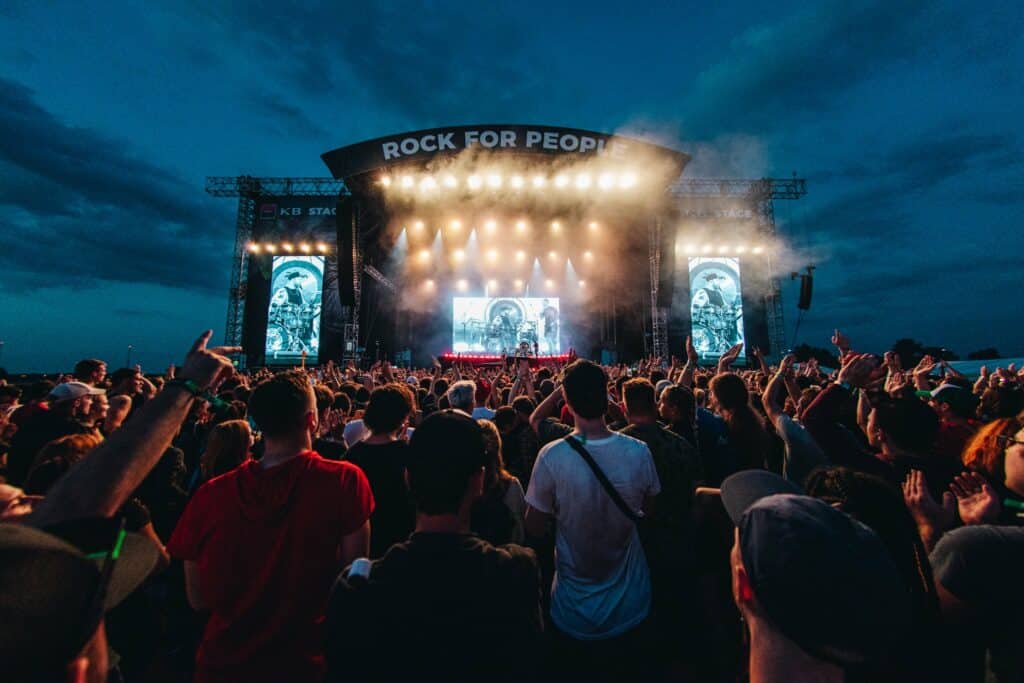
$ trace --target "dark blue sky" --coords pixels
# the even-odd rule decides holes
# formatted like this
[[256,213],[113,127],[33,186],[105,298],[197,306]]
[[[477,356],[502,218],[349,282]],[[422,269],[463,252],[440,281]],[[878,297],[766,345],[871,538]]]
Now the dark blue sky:
[[[831,327],[842,326],[860,347],[881,350],[903,335],[963,353],[993,344],[1006,354],[1024,354],[1022,286],[1024,257],[1024,10],[1019,2],[866,2],[570,3],[421,3],[329,3],[300,11],[280,3],[199,2],[116,7],[117,3],[9,2],[0,6],[0,334],[5,343],[1,364],[13,370],[55,370],[88,355],[123,363],[127,344],[149,371],[174,361],[199,329],[223,330],[235,204],[203,195],[205,175],[327,175],[318,154],[334,147],[404,130],[490,121],[561,125],[647,136],[695,155],[687,175],[754,177],[798,173],[809,180],[806,200],[776,205],[780,226],[790,244],[818,267],[814,306],[801,326],[801,341],[825,346]],[[787,330],[795,318],[795,292],[787,285]]]

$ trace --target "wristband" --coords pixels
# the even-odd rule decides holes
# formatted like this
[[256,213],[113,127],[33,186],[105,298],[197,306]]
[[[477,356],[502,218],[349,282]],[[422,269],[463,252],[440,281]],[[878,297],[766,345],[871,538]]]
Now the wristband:
[[169,387],[176,386],[184,388],[187,391],[194,397],[201,397],[204,392],[193,380],[188,379],[184,380],[179,379],[175,379],[167,382],[166,386]]

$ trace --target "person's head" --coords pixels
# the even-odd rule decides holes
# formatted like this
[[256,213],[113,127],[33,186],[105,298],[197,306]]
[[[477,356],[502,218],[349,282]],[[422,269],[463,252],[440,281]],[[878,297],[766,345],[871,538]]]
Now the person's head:
[[1024,447],[1013,442],[1017,440],[1024,441],[1024,412],[1020,416],[997,419],[982,426],[967,443],[962,453],[962,461],[966,468],[981,473],[991,483],[1024,496],[1024,461]]
[[50,393],[56,386],[54,382],[47,380],[41,380],[31,384],[25,389],[23,398],[25,403],[37,402],[46,400]]
[[206,449],[200,459],[200,466],[204,478],[211,479],[232,470],[249,458],[249,452],[253,442],[253,438],[248,422],[244,420],[229,420],[216,425],[211,431],[208,437]]
[[14,385],[0,385],[0,413],[5,412],[13,406],[17,404],[22,394],[22,390],[18,387]]
[[938,416],[929,406],[916,398],[909,397],[892,400],[885,400],[875,405],[869,414],[868,425],[868,440],[886,455],[905,453],[917,455],[927,455],[933,448],[939,433],[940,425]]
[[801,390],[801,392],[796,407],[796,414],[800,417],[803,413],[811,404],[821,391],[820,387],[816,385],[811,385]]
[[472,380],[462,380],[451,385],[446,394],[451,408],[471,414],[476,405],[475,395],[476,391],[476,386]]
[[554,391],[556,387],[555,382],[551,379],[545,379],[540,382],[539,386],[539,390],[542,398],[546,398],[551,395]]
[[523,422],[528,422],[530,416],[536,407],[536,403],[530,397],[524,396],[520,396],[513,399],[511,406]]
[[136,368],[121,368],[110,374],[111,388],[111,392],[132,395],[141,393],[143,385],[141,373]]
[[693,393],[689,388],[679,385],[672,385],[663,390],[659,398],[658,409],[659,415],[665,420],[671,423],[684,422],[691,425],[694,421],[696,416],[696,401]]
[[332,412],[340,414],[342,417],[347,418],[351,415],[351,410],[352,406],[350,397],[343,393],[338,393],[334,398],[332,405]]
[[589,419],[603,418],[607,410],[608,399],[606,389],[607,377],[602,367],[588,360],[579,359],[566,367],[563,380],[563,388],[566,402],[570,411],[576,418]]
[[374,435],[394,434],[405,427],[408,418],[413,409],[410,398],[410,393],[406,387],[396,384],[388,384],[377,388],[372,393],[363,417],[363,422],[366,428]]
[[24,488],[26,493],[32,495],[45,495],[52,485],[74,465],[81,461],[92,450],[103,441],[98,435],[89,433],[68,435],[50,442],[43,447],[36,456],[33,465],[26,478]]
[[411,436],[407,464],[407,472],[410,494],[420,514],[433,516],[449,514],[467,515],[472,502],[482,495],[486,465],[488,461],[484,437],[477,422],[460,411],[449,410],[435,413],[426,418]]
[[76,380],[81,382],[95,386],[103,382],[106,376],[107,369],[107,365],[104,361],[97,359],[84,359],[75,364],[73,373]]
[[500,480],[507,478],[511,476],[505,469],[504,460],[502,454],[502,439],[498,428],[492,421],[482,419],[477,421],[484,439],[486,458],[484,484],[483,488],[485,492],[494,488]]
[[298,440],[311,439],[318,427],[315,394],[307,376],[299,371],[286,371],[273,376],[263,381],[255,387],[249,401],[249,413],[259,429],[268,441]]
[[986,388],[983,392],[977,410],[977,417],[984,421],[994,420],[1000,418],[1012,417],[1024,410],[1024,391],[1011,385],[999,385]]
[[12,683],[63,681],[77,683],[105,683],[108,675],[107,643],[104,626],[104,614],[137,588],[156,567],[158,557],[156,545],[136,534],[122,534],[119,518],[70,521],[44,531],[22,524],[0,524],[0,659],[3,669],[3,679]]
[[905,585],[895,563],[878,535],[864,524],[825,502],[799,493],[798,486],[764,470],[747,470],[728,477],[721,486],[722,501],[736,528],[731,556],[732,582],[735,603],[750,626],[752,656],[761,656],[769,646],[783,669],[801,661],[807,666],[822,666],[841,674],[843,667],[873,661],[885,656],[908,635],[911,609]]
[[434,385],[434,392],[437,397],[445,396],[448,390],[449,386],[447,380],[443,379],[438,379]]
[[496,409],[493,422],[501,434],[506,435],[510,433],[519,423],[519,419],[516,411],[512,406],[504,405]]
[[975,416],[979,401],[970,390],[950,383],[945,383],[930,392],[923,391],[917,393],[928,399],[932,407],[941,418],[948,420],[966,420]]
[[746,385],[740,376],[734,373],[723,373],[715,376],[710,383],[709,388],[714,407],[720,412],[728,413],[749,408],[749,395]]
[[102,390],[80,382],[74,381],[55,386],[50,392],[47,400],[51,410],[64,416],[76,419],[86,419],[91,408],[93,396],[104,393]]
[[638,420],[652,420],[656,418],[658,413],[655,401],[655,389],[651,382],[643,378],[635,378],[630,380],[623,385],[623,397],[627,419],[631,422]]

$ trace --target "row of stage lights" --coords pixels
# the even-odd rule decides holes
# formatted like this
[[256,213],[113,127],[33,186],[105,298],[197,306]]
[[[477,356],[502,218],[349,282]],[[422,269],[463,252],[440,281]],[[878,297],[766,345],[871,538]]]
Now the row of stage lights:
[[[421,220],[413,220],[406,229],[415,234],[420,234],[427,228],[426,224]],[[498,220],[488,219],[482,223],[482,229],[489,234],[495,233],[500,226]],[[511,224],[517,233],[524,234],[532,225],[524,219],[520,219]],[[464,226],[463,222],[457,218],[447,222],[447,228],[452,232],[460,232]],[[560,234],[565,226],[561,221],[555,220],[549,223],[550,232]],[[591,221],[586,224],[590,232],[596,232],[599,228],[599,222]]]
[[539,173],[533,176],[513,175],[506,177],[498,172],[471,174],[461,180],[452,174],[431,175],[400,174],[396,176],[384,175],[378,181],[380,186],[386,189],[396,189],[407,192],[418,190],[424,193],[431,193],[443,190],[456,190],[464,187],[472,191],[483,190],[499,190],[506,187],[516,191],[527,190],[542,191],[552,187],[559,190],[575,189],[585,191],[595,187],[603,190],[630,189],[637,185],[638,177],[632,170],[619,173],[603,172],[599,174],[581,173],[573,175],[562,173],[550,177]]
[[[416,256],[416,260],[422,264],[429,263],[433,258],[433,251],[427,247],[419,251]],[[500,251],[492,248],[485,251],[484,256],[487,261],[495,264],[501,260],[502,256]],[[453,261],[460,263],[464,261],[466,257],[466,250],[459,248],[449,252]],[[514,258],[517,263],[525,263],[528,255],[525,250],[517,250],[514,254]],[[592,261],[594,257],[592,251],[587,250],[582,253],[583,260],[588,262]],[[559,252],[552,250],[547,253],[548,260],[553,261],[557,261],[559,257]]]
[[305,254],[310,254],[314,253],[325,254],[328,252],[328,245],[323,242],[312,243],[306,242],[295,243],[287,242],[274,243],[270,242],[260,243],[252,242],[247,245],[247,249],[250,253],[255,254],[265,253],[274,254],[280,251],[286,253],[293,253],[297,252]]
[[676,247],[676,252],[688,255],[695,255],[699,254],[712,255],[710,254],[718,255],[741,254],[749,253],[754,254],[761,254],[765,252],[766,248],[761,245],[749,246],[741,244],[733,246],[729,245],[715,245],[708,243],[699,246],[695,244],[688,243],[684,245]]
[[[454,281],[454,288],[461,292],[465,292],[469,290],[470,282],[466,279],[458,279]],[[491,279],[484,283],[487,291],[492,294],[497,290],[501,284],[498,280]],[[432,279],[425,279],[422,284],[422,289],[429,292],[435,291],[437,287],[436,282]],[[511,282],[512,291],[519,292],[523,291],[526,285],[523,279],[517,279]],[[547,278],[544,282],[544,288],[548,291],[553,291],[557,288],[554,281]],[[575,283],[580,289],[586,289],[586,280],[576,280]]]

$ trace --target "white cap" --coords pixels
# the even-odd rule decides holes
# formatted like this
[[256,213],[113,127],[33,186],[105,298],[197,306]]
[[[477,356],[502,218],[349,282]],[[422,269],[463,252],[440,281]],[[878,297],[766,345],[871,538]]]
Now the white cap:
[[98,395],[105,394],[105,390],[96,388],[81,382],[73,381],[60,384],[54,387],[51,391],[48,398],[54,402],[60,402],[68,400],[74,400],[89,395]]

